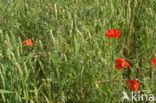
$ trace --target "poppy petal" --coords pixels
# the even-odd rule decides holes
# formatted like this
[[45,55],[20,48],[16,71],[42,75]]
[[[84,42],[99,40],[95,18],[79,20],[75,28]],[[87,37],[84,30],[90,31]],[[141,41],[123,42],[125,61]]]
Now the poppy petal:
[[130,82],[130,80],[128,80],[127,79],[126,84],[129,84]]
[[122,67],[120,66],[125,67],[129,67],[130,65],[130,64],[121,58],[117,58],[119,59],[115,59],[117,63],[116,66],[117,67],[119,66]]
[[32,46],[32,43],[30,39],[26,40],[22,43],[27,46]]
[[116,63],[115,68],[120,70],[123,69],[123,66],[119,64],[117,64]]
[[106,36],[109,38],[113,37],[118,38],[121,36],[121,32],[117,29],[111,29],[107,31],[106,32]]
[[109,38],[113,37],[113,35],[109,29],[107,32],[106,30],[106,36]]
[[114,37],[117,38],[121,36],[121,32],[119,30],[115,30],[115,32]]
[[136,79],[132,79],[134,80],[128,80],[127,79],[126,84],[129,84],[129,88],[134,91],[137,91],[140,85],[139,84]]
[[154,58],[153,60],[153,64],[156,68],[156,58]]

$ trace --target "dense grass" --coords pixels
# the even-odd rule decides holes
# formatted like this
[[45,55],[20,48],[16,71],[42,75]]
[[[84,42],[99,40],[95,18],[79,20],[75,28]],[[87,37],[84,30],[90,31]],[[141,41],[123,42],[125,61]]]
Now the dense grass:
[[[120,103],[123,91],[130,93],[131,91],[125,83],[126,80],[131,79],[138,78],[140,86],[139,91],[147,94],[151,93],[156,95],[156,89],[154,88],[156,85],[156,68],[152,65],[152,60],[156,55],[156,33],[155,35],[156,27],[156,0],[56,0],[0,0],[0,103],[56,103],[54,102],[62,103],[69,103],[80,102],[85,103],[89,102],[100,103]],[[131,66],[130,68],[125,68],[119,71],[113,66],[116,64],[115,59],[120,57],[129,62]],[[110,28],[118,28],[122,33],[121,37],[117,39],[113,38],[107,38],[104,33]],[[32,39],[32,47],[23,46],[22,42],[27,39]]]

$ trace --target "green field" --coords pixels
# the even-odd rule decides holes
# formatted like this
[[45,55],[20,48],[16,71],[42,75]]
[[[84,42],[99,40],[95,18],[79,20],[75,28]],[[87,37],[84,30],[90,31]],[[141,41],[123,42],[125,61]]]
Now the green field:
[[[138,91],[144,94],[151,94],[155,95],[155,102],[156,100],[156,74],[156,69],[151,60],[156,57],[156,0],[0,0],[0,103],[130,103],[133,101],[122,100],[123,92],[124,91],[129,94],[132,92],[126,82],[127,80],[134,79],[139,79],[138,83],[140,84]],[[122,58],[130,63],[130,67],[119,70],[115,68],[116,60],[118,58]],[[105,34],[107,30],[111,29],[115,28],[121,31],[121,36],[118,38],[107,38]],[[32,46],[24,46],[22,42],[28,39],[32,39]],[[147,103],[146,99],[140,103]]]

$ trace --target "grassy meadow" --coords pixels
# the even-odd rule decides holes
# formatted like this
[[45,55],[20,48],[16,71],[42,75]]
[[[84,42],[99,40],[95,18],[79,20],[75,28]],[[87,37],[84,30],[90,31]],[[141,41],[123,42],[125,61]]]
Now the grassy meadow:
[[[140,85],[138,91],[145,94],[154,94],[156,99],[156,67],[153,66],[152,59],[156,57],[156,0],[0,0],[0,103],[127,103],[131,101],[122,101],[121,99],[123,95],[122,92],[131,93],[129,86],[124,83],[128,80],[137,78]],[[116,58],[122,58],[130,63],[130,67],[119,70],[115,68]],[[113,28],[115,28],[121,31],[121,38],[107,38],[105,34],[106,31]],[[28,39],[32,39],[32,46],[24,46],[22,42]]]

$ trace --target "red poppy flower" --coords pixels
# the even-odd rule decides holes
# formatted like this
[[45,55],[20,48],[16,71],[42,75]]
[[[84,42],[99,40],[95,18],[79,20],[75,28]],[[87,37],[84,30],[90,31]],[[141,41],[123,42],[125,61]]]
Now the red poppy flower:
[[115,66],[115,68],[116,68],[120,70],[124,68],[122,67],[129,67],[130,65],[130,64],[121,58],[117,59],[115,59],[117,63]]
[[106,32],[106,36],[109,38],[113,37],[118,38],[121,36],[121,32],[117,29],[111,29],[107,31]]
[[139,84],[136,79],[132,79],[134,80],[127,80],[126,83],[127,85],[130,84],[129,87],[131,90],[136,91],[138,90],[139,86]]
[[27,46],[32,46],[32,43],[30,39],[26,40],[22,43]]
[[153,64],[156,68],[156,58],[154,58],[153,60]]

